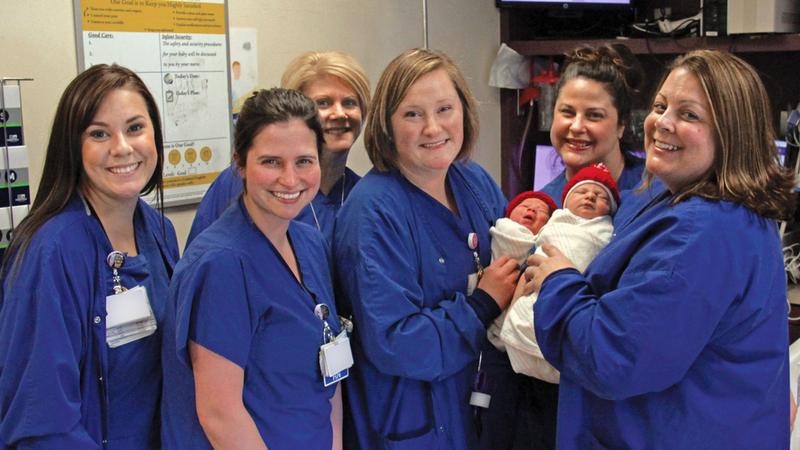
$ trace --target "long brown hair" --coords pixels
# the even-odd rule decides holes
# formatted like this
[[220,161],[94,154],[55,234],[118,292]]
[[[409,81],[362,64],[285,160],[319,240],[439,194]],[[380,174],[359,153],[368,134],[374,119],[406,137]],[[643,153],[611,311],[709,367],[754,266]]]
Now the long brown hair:
[[153,125],[155,143],[157,151],[157,160],[154,172],[140,194],[147,195],[155,190],[157,207],[163,214],[163,138],[160,118],[156,102],[144,83],[133,71],[121,66],[100,64],[94,66],[79,74],[67,87],[61,97],[54,118],[46,153],[42,178],[29,214],[15,229],[14,236],[4,257],[3,266],[7,266],[12,259],[16,263],[22,258],[35,233],[50,219],[62,211],[78,190],[81,180],[84,175],[82,157],[82,134],[87,129],[103,101],[109,93],[118,89],[128,89],[141,95],[147,106],[149,117]]

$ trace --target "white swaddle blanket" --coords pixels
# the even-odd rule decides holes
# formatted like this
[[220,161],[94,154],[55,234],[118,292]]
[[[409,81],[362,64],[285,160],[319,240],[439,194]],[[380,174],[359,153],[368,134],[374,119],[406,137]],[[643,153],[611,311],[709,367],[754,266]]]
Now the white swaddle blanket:
[[[513,259],[517,260],[518,264],[522,264],[527,257],[529,251],[535,243],[536,236],[526,227],[508,218],[501,218],[496,221],[495,226],[490,227],[492,262],[501,256],[507,256]],[[505,345],[500,337],[501,329],[507,312],[503,311],[494,321],[487,330],[487,336],[490,342],[500,351],[505,351]]]
[[[555,245],[574,265],[582,273],[598,253],[611,239],[613,232],[612,218],[608,215],[586,220],[565,209],[557,209],[536,237],[535,242],[537,246],[536,254],[545,256],[540,247],[545,243]],[[544,358],[537,343],[534,330],[534,321],[533,306],[538,296],[538,292],[519,298],[507,309],[499,337],[505,344],[513,369],[517,372],[552,383],[559,383],[559,373]]]

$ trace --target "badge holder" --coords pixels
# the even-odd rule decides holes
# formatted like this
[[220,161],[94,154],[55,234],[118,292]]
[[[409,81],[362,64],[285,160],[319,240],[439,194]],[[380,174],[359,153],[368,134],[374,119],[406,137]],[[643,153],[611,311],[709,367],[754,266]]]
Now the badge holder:
[[323,384],[326,388],[346,378],[349,376],[349,369],[353,364],[353,358],[348,337],[347,336],[347,330],[343,328],[339,335],[335,337],[327,321],[330,312],[328,306],[324,304],[317,304],[314,310],[315,315],[323,322],[323,332],[324,344],[320,347],[319,356],[319,362],[320,368],[323,378]]
[[112,349],[151,335],[156,331],[157,325],[149,301],[146,288],[142,286],[137,286],[131,289],[127,289],[121,285],[121,278],[118,271],[125,262],[125,253],[114,251],[107,256],[107,263],[112,270],[113,294],[106,297],[106,337],[107,345]]
[[468,247],[472,252],[476,268],[476,272],[468,275],[467,284],[467,291],[466,293],[468,296],[472,294],[484,272],[484,268],[482,265],[478,251],[479,242],[477,234],[473,232],[469,232],[467,239],[467,243]]
[[490,381],[487,374],[482,371],[482,351],[479,355],[478,366],[474,379],[469,403],[473,408],[473,418],[478,436],[480,436],[482,431],[482,411],[489,408],[491,397],[489,390]]

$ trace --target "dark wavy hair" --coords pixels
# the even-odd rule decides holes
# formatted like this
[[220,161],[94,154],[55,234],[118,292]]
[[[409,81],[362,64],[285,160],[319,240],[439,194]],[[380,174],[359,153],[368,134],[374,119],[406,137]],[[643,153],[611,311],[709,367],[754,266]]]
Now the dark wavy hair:
[[[716,200],[723,200],[746,206],[765,218],[787,220],[791,218],[795,209],[794,174],[779,163],[773,128],[770,120],[772,108],[765,88],[756,70],[740,58],[727,52],[712,50],[697,50],[675,58],[656,89],[657,94],[670,72],[678,68],[685,69],[697,77],[708,100],[713,121],[716,145],[713,165],[704,176],[674,193],[673,204],[695,196]],[[646,173],[644,188],[651,182],[653,175]]]
[[245,168],[247,156],[255,138],[264,127],[275,123],[286,122],[292,119],[301,119],[315,135],[318,154],[324,143],[324,137],[315,103],[299,91],[290,89],[278,88],[264,89],[255,92],[245,101],[239,114],[235,128],[234,139],[234,154],[238,167]]
[[140,94],[146,103],[148,114],[153,126],[155,144],[157,151],[157,160],[154,172],[140,193],[145,195],[155,191],[157,208],[163,216],[163,138],[160,117],[156,102],[144,83],[134,72],[122,66],[101,64],[93,66],[80,74],[67,86],[58,104],[54,118],[46,153],[42,178],[29,214],[15,229],[13,238],[4,258],[4,268],[12,258],[16,263],[23,255],[35,233],[51,218],[61,212],[76,193],[84,176],[82,156],[82,135],[91,123],[102,103],[109,93],[119,89],[126,89]]
[[625,125],[620,145],[626,164],[639,159],[634,153],[634,140],[631,128],[631,114],[633,97],[640,94],[645,81],[644,71],[639,61],[626,45],[616,43],[593,47],[588,45],[575,48],[566,55],[565,64],[556,87],[556,97],[567,82],[576,78],[586,78],[602,84],[611,98],[618,115],[618,125]]

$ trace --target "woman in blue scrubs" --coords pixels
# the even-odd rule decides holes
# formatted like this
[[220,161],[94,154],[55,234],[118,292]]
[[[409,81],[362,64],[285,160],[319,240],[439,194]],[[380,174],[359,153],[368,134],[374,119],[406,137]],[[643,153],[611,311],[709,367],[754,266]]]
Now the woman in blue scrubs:
[[790,406],[786,311],[786,284],[781,245],[776,219],[786,220],[794,208],[794,176],[779,165],[771,123],[763,118],[772,116],[767,94],[755,70],[737,57],[722,51],[696,50],[678,58],[658,88],[644,127],[647,174],[644,188],[631,194],[621,207],[628,210],[615,225],[616,236],[581,275],[555,248],[543,248],[550,258],[530,257],[531,288],[541,287],[535,311],[535,331],[545,358],[561,371],[557,444],[561,448],[738,449],[789,448],[789,414]]
[[293,220],[316,195],[320,182],[319,150],[323,143],[323,133],[314,103],[298,91],[275,89],[259,91],[245,101],[236,126],[235,157],[244,185],[244,193],[223,215],[192,242],[176,270],[170,289],[171,302],[165,334],[171,345],[164,348],[165,386],[162,412],[164,449],[236,448],[305,449],[341,448],[341,394],[337,383],[323,380],[320,367],[320,348],[340,333],[334,302],[328,251],[322,235],[311,226]]
[[96,65],[77,76],[64,91],[54,119],[41,182],[31,211],[18,227],[3,264],[3,302],[0,311],[0,436],[3,448],[72,449],[160,449],[158,408],[161,391],[161,330],[170,273],[178,257],[177,241],[170,221],[138,197],[154,191],[159,205],[162,198],[162,131],[156,103],[139,77],[129,70],[115,65]]
[[337,217],[334,239],[335,266],[342,293],[337,297],[346,315],[353,315],[355,365],[346,389],[357,440],[352,446],[367,449],[475,449],[476,430],[468,400],[480,350],[486,342],[486,328],[509,302],[518,273],[516,263],[505,256],[490,263],[489,227],[502,215],[506,202],[497,185],[485,170],[468,159],[478,136],[477,106],[459,69],[442,53],[414,48],[401,54],[388,65],[378,83],[365,134],[366,149],[374,167],[357,185]]
[[[561,173],[541,189],[553,199],[560,209],[563,191],[569,179],[581,169],[595,163],[603,163],[609,168],[621,191],[623,204],[628,191],[640,184],[645,161],[634,154],[633,137],[631,130],[631,110],[633,99],[643,82],[642,70],[635,56],[622,43],[595,47],[578,47],[568,55],[557,85],[550,139],[565,167]],[[486,450],[524,449],[541,450],[555,449],[556,423],[558,404],[558,385],[514,372],[505,351],[490,347],[484,354],[487,369],[495,382],[492,392],[493,400],[487,415],[487,432],[481,437],[481,449]]]
[[603,163],[609,168],[621,191],[633,189],[641,182],[644,162],[635,152],[631,122],[631,111],[633,99],[644,82],[644,74],[638,61],[626,46],[619,44],[608,44],[596,47],[578,47],[568,55],[556,88],[556,97],[550,134],[551,141],[566,169],[542,189],[556,201],[559,207],[562,192],[568,180],[581,168],[597,163]]
[[[348,155],[360,133],[370,100],[370,88],[365,72],[359,63],[349,54],[337,51],[317,52],[302,53],[288,64],[282,76],[281,84],[282,88],[299,90],[314,101],[317,106],[325,138],[325,143],[320,156],[322,178],[319,193],[295,219],[314,226],[323,233],[330,243],[336,214],[360,177],[346,166]],[[242,182],[234,163],[222,172],[209,188],[197,210],[187,242],[187,246],[199,233],[217,219],[242,191]]]

